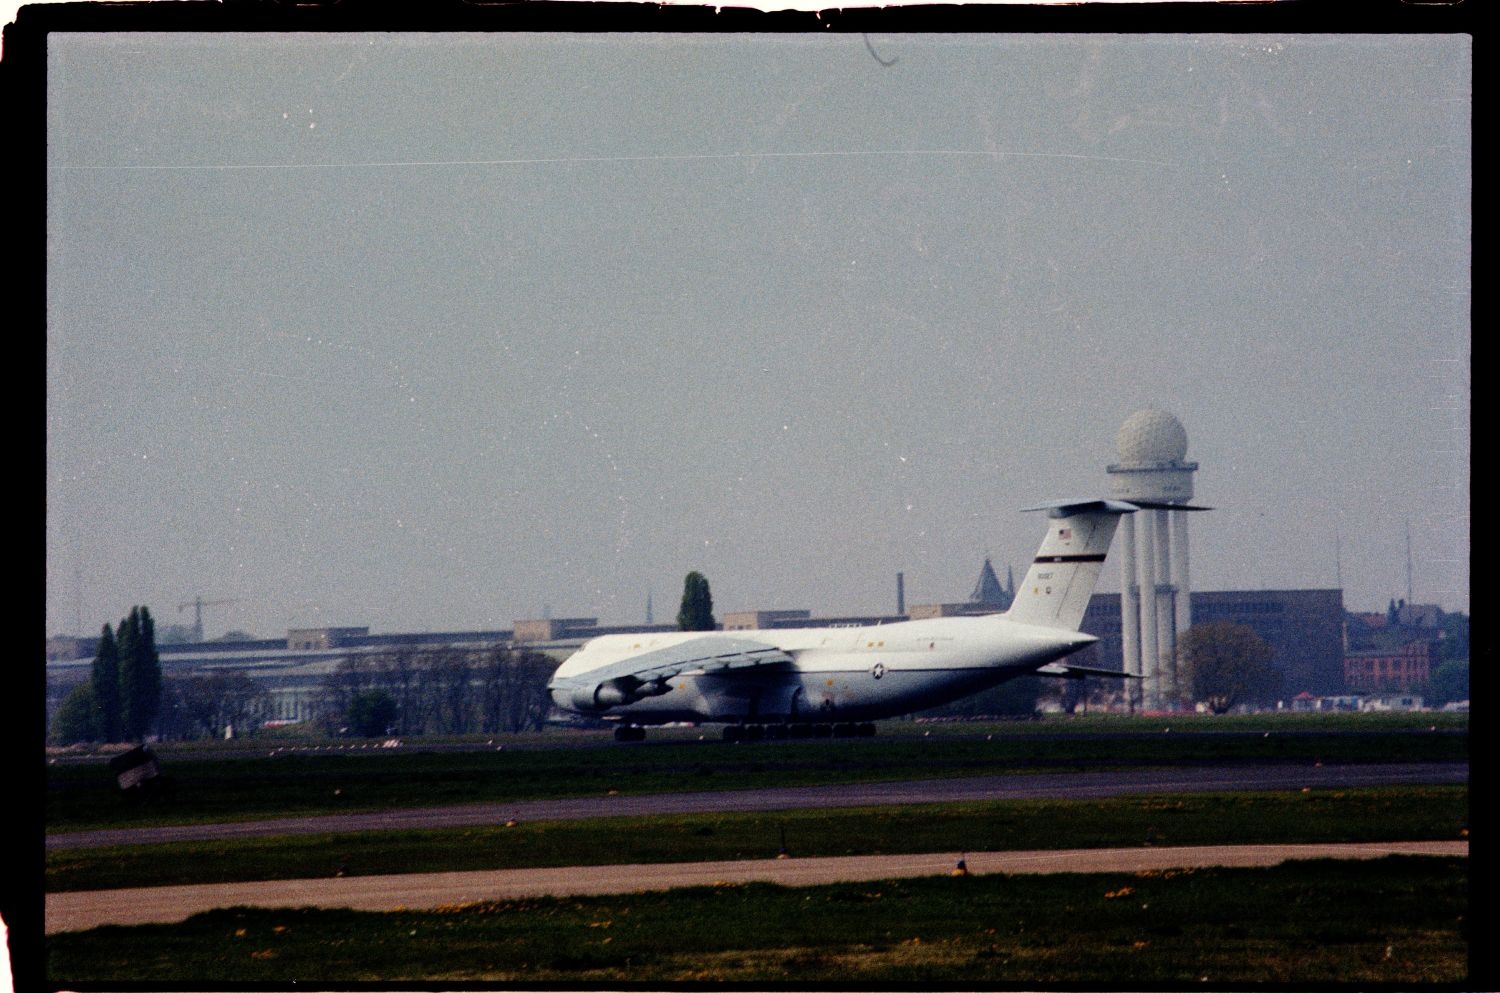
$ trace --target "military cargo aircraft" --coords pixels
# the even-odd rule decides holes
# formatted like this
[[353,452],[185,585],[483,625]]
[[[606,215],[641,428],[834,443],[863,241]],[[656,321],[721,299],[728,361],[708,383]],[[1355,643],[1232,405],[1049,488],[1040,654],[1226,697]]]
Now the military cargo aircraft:
[[644,739],[646,726],[676,722],[723,723],[726,740],[819,736],[865,736],[875,733],[872,721],[934,707],[1023,675],[1126,677],[1118,670],[1073,666],[1059,661],[1098,640],[1078,631],[1120,517],[1147,505],[1098,499],[1050,502],[1027,510],[1046,510],[1048,522],[1041,546],[1007,612],[990,615],[930,618],[854,627],[603,635],[590,640],[558,668],[547,687],[559,708],[620,723],[614,735],[621,741]]

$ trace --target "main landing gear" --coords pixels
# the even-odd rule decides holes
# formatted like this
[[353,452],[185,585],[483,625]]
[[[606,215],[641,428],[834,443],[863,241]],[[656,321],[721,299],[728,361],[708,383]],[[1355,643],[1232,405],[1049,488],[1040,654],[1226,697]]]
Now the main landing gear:
[[614,728],[614,739],[618,742],[633,742],[644,741],[646,737],[646,728],[632,725],[626,725]]

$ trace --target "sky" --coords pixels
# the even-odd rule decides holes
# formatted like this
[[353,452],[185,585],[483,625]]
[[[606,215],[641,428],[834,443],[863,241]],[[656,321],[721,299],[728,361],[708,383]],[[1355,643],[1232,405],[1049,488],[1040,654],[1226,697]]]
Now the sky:
[[[1415,601],[1469,611],[1471,45],[1467,36],[376,34],[117,34],[53,35],[48,52],[46,633],[93,633],[145,603],[163,624],[188,623],[201,596],[206,632],[278,637],[294,626],[367,626],[375,632],[505,629],[518,618],[595,616],[608,625],[673,620],[688,570],[708,576],[717,611],[805,608],[819,615],[894,612],[898,571],[910,605],[967,599],[986,556],[1023,574],[1044,522],[1021,509],[1053,498],[1103,495],[1121,423],[1148,406],[1180,418],[1197,471],[1190,582],[1195,591],[1343,587],[1349,609],[1382,610],[1410,586]],[[1118,567],[1106,566],[1100,590],[1119,590]]]

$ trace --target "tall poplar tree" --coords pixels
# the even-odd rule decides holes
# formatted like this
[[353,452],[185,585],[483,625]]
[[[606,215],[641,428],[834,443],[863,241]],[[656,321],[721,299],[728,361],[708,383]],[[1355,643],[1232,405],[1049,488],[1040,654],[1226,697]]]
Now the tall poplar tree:
[[94,715],[93,729],[102,741],[111,742],[120,740],[121,705],[120,700],[120,674],[118,646],[113,632],[109,624],[104,624],[91,671],[92,698]]
[[121,622],[119,638],[119,677],[120,729],[128,740],[143,741],[160,708],[161,688],[160,662],[155,644],[154,621],[146,607],[133,607],[127,618]]
[[680,611],[677,618],[680,631],[714,631],[716,627],[712,612],[713,606],[708,581],[701,573],[694,571],[686,575]]

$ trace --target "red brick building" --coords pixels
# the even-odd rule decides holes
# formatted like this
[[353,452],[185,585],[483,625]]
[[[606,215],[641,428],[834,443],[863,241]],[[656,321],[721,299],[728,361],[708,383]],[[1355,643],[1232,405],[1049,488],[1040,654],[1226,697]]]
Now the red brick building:
[[1348,653],[1344,659],[1345,686],[1352,691],[1396,690],[1406,692],[1422,689],[1430,677],[1431,661],[1430,657],[1431,643],[1425,640],[1417,640],[1395,649]]

